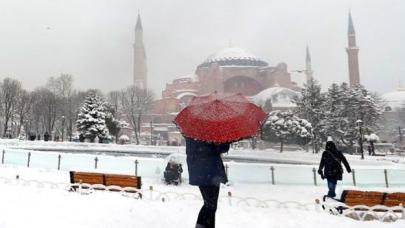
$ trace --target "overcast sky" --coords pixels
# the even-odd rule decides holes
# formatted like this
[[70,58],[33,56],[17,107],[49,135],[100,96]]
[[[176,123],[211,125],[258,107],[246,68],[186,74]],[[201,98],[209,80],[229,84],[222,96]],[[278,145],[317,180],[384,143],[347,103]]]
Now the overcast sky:
[[[284,62],[288,64],[289,70],[299,70],[305,67],[305,47],[308,43],[311,52],[314,76],[325,87],[334,82],[348,81],[347,55],[345,50],[347,39],[348,9],[351,9],[360,49],[359,56],[361,81],[367,88],[382,93],[393,90],[397,87],[400,79],[405,85],[405,25],[405,1],[393,0],[252,0],[88,0],[0,0],[0,79],[11,77],[21,80],[26,88],[31,89],[44,84],[48,77],[66,73],[74,75],[76,87],[84,89],[89,88],[97,88],[107,91],[123,88],[133,83],[133,51],[134,31],[138,10],[141,12],[149,73],[149,85],[159,96],[166,83],[176,78],[193,73],[197,65],[204,61],[209,55],[227,46],[231,40],[234,46],[245,48],[272,65]],[[302,83],[304,77],[297,73],[292,73],[294,79]]]

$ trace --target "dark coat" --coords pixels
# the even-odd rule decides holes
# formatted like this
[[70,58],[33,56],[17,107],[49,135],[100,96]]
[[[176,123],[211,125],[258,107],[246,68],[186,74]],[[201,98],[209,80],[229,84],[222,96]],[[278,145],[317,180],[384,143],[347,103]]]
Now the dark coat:
[[325,150],[322,155],[321,161],[319,166],[318,173],[322,176],[326,178],[328,178],[336,180],[342,180],[343,169],[341,163],[343,162],[344,165],[346,169],[350,174],[351,170],[350,166],[342,152],[341,152],[337,150]]
[[164,175],[164,177],[167,183],[169,183],[178,180],[180,181],[181,175],[182,171],[183,173],[182,165],[180,164],[172,164],[168,163],[165,170]]
[[228,181],[226,176],[224,167],[223,162],[221,158],[221,153],[226,153],[229,149],[229,143],[221,144],[217,144],[200,141],[189,138],[186,138],[186,147],[187,161],[189,176],[189,181],[190,185],[205,186],[219,186],[220,183],[225,183]]

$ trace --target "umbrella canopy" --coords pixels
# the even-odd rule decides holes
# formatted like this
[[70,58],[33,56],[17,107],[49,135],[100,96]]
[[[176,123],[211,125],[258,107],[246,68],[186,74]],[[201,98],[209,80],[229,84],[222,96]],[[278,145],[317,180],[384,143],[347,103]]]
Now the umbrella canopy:
[[218,143],[231,142],[257,135],[258,130],[268,115],[259,107],[252,103],[241,94],[225,95],[221,95],[216,92],[209,95],[197,97],[193,98],[188,106],[181,111],[176,117],[174,121],[184,136],[205,141]]

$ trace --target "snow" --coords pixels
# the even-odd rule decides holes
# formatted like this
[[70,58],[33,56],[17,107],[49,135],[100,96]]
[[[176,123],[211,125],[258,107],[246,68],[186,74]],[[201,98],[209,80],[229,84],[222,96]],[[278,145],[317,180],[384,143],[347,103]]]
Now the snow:
[[[96,192],[86,195],[67,191],[62,188],[51,188],[47,185],[41,186],[33,184],[29,185],[24,185],[22,180],[18,181],[6,182],[2,178],[12,179],[19,173],[20,179],[68,183],[69,177],[67,172],[52,172],[34,169],[5,167],[0,167],[0,187],[3,191],[0,195],[0,227],[5,228],[30,227],[39,227],[43,228],[54,227],[96,228],[111,227],[152,227],[156,228],[165,227],[188,228],[194,226],[202,201],[193,199],[180,200],[167,195],[165,203],[157,198],[158,192],[173,192],[179,194],[188,194],[199,195],[198,188],[187,184],[183,184],[179,186],[167,186],[156,180],[144,179],[144,189],[146,193],[144,199],[139,200],[123,196],[119,193],[113,192]],[[351,219],[334,216],[315,209],[314,200],[325,193],[327,186],[311,187],[236,184],[221,187],[220,199],[216,217],[217,227],[246,227],[265,228],[269,227],[304,228],[332,227],[345,228],[361,228],[378,227],[395,228],[404,227],[405,220],[384,224],[377,221],[360,222]],[[251,196],[260,200],[273,199],[281,202],[294,201],[307,205],[304,210],[292,207],[280,208],[276,204],[272,204],[267,208],[258,207],[253,205],[249,206],[238,202],[237,197],[247,198]],[[150,199],[147,190],[151,184],[154,188],[156,199]],[[227,196],[227,192],[232,192],[233,198],[230,205]],[[348,187],[338,185],[338,191]],[[398,191],[405,191],[403,189],[392,189]]]
[[221,50],[211,55],[207,58],[205,62],[214,62],[226,60],[238,59],[255,60],[260,61],[260,59],[258,58],[250,52],[244,49],[236,47],[229,47]]
[[177,89],[177,92],[180,92],[176,97],[176,99],[180,99],[184,97],[185,96],[193,96],[193,97],[197,96],[197,92],[195,92],[195,90],[186,91],[182,92],[178,91]]
[[377,136],[377,135],[373,133],[369,135],[364,135],[364,136],[367,141],[371,141],[376,142],[380,140],[379,136]]
[[274,107],[294,107],[297,105],[293,102],[293,98],[298,96],[301,95],[297,92],[287,88],[281,87],[272,87],[262,91],[256,95],[251,97],[252,101],[259,106],[264,106],[266,101],[266,100],[271,99],[272,105]]

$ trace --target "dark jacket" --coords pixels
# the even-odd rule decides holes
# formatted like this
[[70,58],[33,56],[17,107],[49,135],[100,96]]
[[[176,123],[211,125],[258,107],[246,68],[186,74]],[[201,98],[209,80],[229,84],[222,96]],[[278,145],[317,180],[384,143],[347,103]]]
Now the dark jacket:
[[342,152],[338,151],[335,146],[333,142],[327,142],[326,150],[323,152],[321,160],[318,171],[319,174],[324,177],[336,180],[342,180],[343,169],[341,163],[343,162],[344,165],[348,173],[352,172],[350,166]]
[[225,183],[228,181],[226,176],[224,167],[223,162],[221,158],[221,153],[226,153],[229,149],[229,143],[221,144],[217,144],[200,141],[189,138],[186,138],[186,147],[187,161],[189,176],[189,181],[190,185],[205,186],[219,186],[220,183]]
[[182,165],[180,164],[176,164],[170,165],[172,164],[168,163],[165,169],[165,172],[170,172],[178,174],[181,174],[183,172]]

